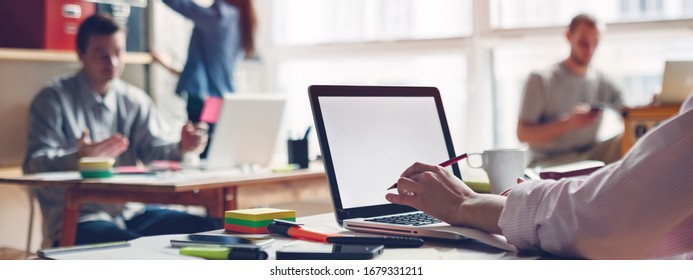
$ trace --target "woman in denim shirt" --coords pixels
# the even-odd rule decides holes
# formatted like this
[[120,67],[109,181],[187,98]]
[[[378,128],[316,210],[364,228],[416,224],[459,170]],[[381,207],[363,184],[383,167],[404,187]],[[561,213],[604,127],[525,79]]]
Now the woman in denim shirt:
[[[204,102],[207,97],[221,97],[234,92],[233,79],[235,66],[242,52],[247,59],[255,55],[254,37],[256,21],[252,0],[215,0],[210,7],[202,7],[196,4],[191,0],[162,0],[165,4],[183,16],[193,21],[194,25],[190,41],[186,63],[182,71],[178,71],[154,55],[156,61],[160,62],[166,68],[180,76],[175,92],[187,100],[187,106],[188,120],[198,124]],[[213,124],[209,128],[210,140],[213,132]],[[205,157],[207,149],[200,157]]]

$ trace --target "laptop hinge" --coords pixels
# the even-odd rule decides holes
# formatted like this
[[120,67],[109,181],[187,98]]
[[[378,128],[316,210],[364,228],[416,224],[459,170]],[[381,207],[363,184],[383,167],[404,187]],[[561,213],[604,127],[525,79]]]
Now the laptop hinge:
[[349,211],[341,209],[337,210],[338,214],[339,212],[339,217],[350,216],[350,215]]

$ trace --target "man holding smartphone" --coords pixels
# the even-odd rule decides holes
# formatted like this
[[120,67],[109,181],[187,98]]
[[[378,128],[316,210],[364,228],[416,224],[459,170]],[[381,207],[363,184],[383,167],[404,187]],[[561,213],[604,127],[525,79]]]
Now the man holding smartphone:
[[567,59],[555,65],[550,70],[531,73],[524,88],[524,96],[517,128],[518,139],[528,144],[533,157],[530,166],[551,166],[584,160],[600,160],[607,164],[620,159],[620,135],[604,142],[598,143],[596,139],[604,105],[619,110],[622,106],[621,94],[617,87],[600,72],[589,65],[599,42],[600,29],[596,19],[589,15],[581,14],[573,18],[566,33],[566,38],[572,49]]

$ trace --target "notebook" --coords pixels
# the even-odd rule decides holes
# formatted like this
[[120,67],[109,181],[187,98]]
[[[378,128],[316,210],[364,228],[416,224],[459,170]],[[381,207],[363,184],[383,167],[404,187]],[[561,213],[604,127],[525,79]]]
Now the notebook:
[[[509,251],[515,251],[514,247],[506,242],[504,237],[490,234],[471,228],[451,226],[411,207],[389,203],[385,198],[386,189],[394,183],[405,169],[415,162],[438,163],[454,157],[455,153],[440,95],[437,89],[432,87],[343,86],[320,85],[309,87],[309,94],[315,125],[329,183],[337,222],[346,229],[363,232],[453,240],[475,240]],[[457,164],[452,164],[448,169],[460,178],[460,173]]]
[[539,169],[540,173],[539,174],[540,179],[549,179],[558,180],[563,178],[588,175],[595,171],[600,169],[605,166],[605,163],[601,161],[591,160],[584,160],[586,161],[581,161],[567,164],[543,168]]
[[223,98],[216,125],[216,129],[210,144],[207,160],[202,164],[204,169],[224,169],[238,167],[244,165],[257,165],[266,167],[271,161],[277,141],[286,101],[283,97],[265,94],[235,94]]
[[693,93],[693,61],[666,61],[662,85],[662,91],[659,98],[663,104],[682,104],[688,96]]

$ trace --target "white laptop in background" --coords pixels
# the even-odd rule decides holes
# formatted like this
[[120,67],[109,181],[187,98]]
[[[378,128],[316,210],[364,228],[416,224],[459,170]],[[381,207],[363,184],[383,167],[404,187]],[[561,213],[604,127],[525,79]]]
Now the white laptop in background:
[[[504,237],[487,233],[476,229],[451,226],[413,208],[388,202],[384,194],[397,191],[386,189],[397,181],[403,171],[416,161],[434,164],[453,158],[455,154],[440,95],[437,89],[432,87],[331,86],[310,86],[309,91],[312,110],[336,216],[338,224],[349,230],[374,233],[453,240],[477,240],[492,246],[514,252],[514,247],[506,242]],[[453,164],[448,169],[460,178],[460,173],[457,165]]]
[[660,95],[660,99],[663,104],[680,104],[684,102],[687,96],[693,93],[693,61],[666,61],[665,68],[663,76],[662,91]]
[[271,161],[277,141],[286,102],[284,98],[276,95],[260,94],[234,94],[224,98],[208,153],[207,160],[202,163],[202,169],[224,169],[240,167],[246,165],[257,165],[265,168]]

